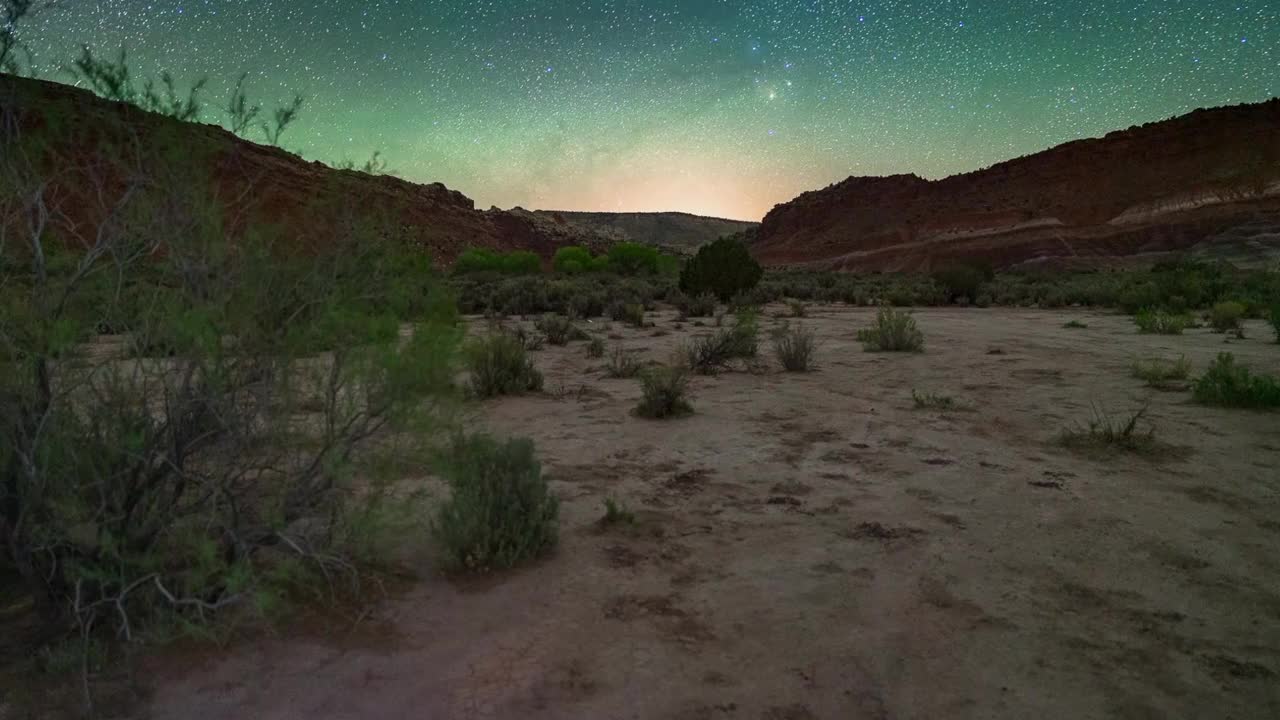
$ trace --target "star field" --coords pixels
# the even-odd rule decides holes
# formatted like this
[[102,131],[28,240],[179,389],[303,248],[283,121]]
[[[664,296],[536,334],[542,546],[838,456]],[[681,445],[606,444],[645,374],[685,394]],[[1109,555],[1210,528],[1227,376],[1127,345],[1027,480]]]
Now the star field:
[[1273,0],[612,0],[417,0],[273,2],[265,0],[98,0],[43,14],[23,30],[38,74],[68,81],[61,69],[85,42],[103,55],[127,46],[135,74],[150,75],[166,69],[179,78],[210,77],[205,121],[223,122],[219,112],[238,73],[249,71],[249,92],[268,108],[300,91],[309,102],[282,144],[310,159],[362,161],[380,149],[397,175],[414,181],[440,181],[487,205],[574,210],[673,210],[757,220],[774,204],[850,176],[912,172],[933,178],[974,169],[1061,143],[1210,106],[1264,100],[1280,92],[1280,5]]

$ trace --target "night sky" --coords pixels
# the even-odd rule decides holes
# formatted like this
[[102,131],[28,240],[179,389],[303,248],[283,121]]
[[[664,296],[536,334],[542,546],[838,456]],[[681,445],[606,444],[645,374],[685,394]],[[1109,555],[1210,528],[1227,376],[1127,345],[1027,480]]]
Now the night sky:
[[302,118],[282,144],[310,159],[362,161],[380,149],[397,175],[415,181],[441,181],[487,206],[588,210],[673,210],[757,220],[774,204],[849,176],[913,172],[934,179],[1067,142],[1209,106],[1264,100],[1280,92],[1280,0],[861,0],[423,0],[274,2],[266,0],[72,0],[64,11],[43,14],[23,31],[40,74],[68,81],[59,71],[83,42],[107,55],[126,45],[136,74],[169,70],[178,78],[210,77],[206,121],[219,122],[229,86],[241,71],[251,72],[250,91],[270,106],[298,90],[309,98]]

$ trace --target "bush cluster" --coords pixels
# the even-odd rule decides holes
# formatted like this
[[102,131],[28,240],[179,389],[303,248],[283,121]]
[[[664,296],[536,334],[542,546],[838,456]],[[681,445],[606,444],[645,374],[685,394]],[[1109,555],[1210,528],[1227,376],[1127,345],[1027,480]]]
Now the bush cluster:
[[500,331],[472,340],[465,348],[465,356],[470,376],[471,389],[476,396],[482,398],[504,395],[515,395],[542,390],[543,377],[527,354],[526,342],[513,333]]
[[1193,384],[1193,397],[1199,403],[1229,407],[1263,409],[1280,407],[1280,380],[1270,375],[1253,374],[1245,367],[1237,364],[1232,353],[1220,353],[1215,360]]
[[875,326],[858,331],[857,338],[867,351],[892,352],[922,352],[924,342],[923,333],[918,329],[915,319],[910,313],[897,311],[891,307],[885,306],[878,311]]

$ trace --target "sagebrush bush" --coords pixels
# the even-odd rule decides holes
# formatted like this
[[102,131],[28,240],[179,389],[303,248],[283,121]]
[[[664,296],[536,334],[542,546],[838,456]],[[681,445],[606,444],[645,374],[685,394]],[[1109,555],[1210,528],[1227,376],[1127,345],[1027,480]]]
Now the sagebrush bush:
[[717,308],[717,298],[713,293],[705,292],[691,297],[686,296],[683,301],[678,307],[682,314],[686,317],[709,317],[713,315]]
[[536,328],[542,332],[548,343],[554,346],[563,346],[573,339],[578,331],[572,321],[568,318],[552,314],[548,314],[539,319],[535,324]]
[[1216,332],[1226,332],[1240,329],[1242,320],[1246,312],[1245,306],[1240,303],[1227,301],[1215,304],[1210,313],[1210,325]]
[[475,395],[482,398],[504,395],[515,395],[542,390],[543,377],[527,353],[525,344],[517,335],[506,332],[497,332],[473,340],[466,345],[464,352],[472,390]]
[[858,331],[857,338],[867,351],[898,352],[922,352],[924,343],[923,333],[918,329],[914,317],[908,312],[895,310],[888,306],[882,306],[877,313],[876,324],[870,328]]
[[609,355],[606,367],[606,377],[621,379],[634,377],[642,370],[642,365],[635,353],[626,350],[622,345],[618,344],[614,346]]
[[917,409],[956,410],[962,407],[953,397],[934,393],[921,393],[914,389],[912,391],[913,405]]
[[758,284],[763,274],[762,268],[751,256],[746,246],[738,240],[731,237],[723,237],[700,248],[695,256],[686,263],[680,274],[680,287],[687,295],[694,296],[709,292],[725,303],[741,292],[750,290]]
[[1185,389],[1185,382],[1190,375],[1191,363],[1183,356],[1177,360],[1172,361],[1155,358],[1135,361],[1132,367],[1133,376],[1144,381],[1148,386],[1159,389]]
[[635,411],[638,416],[656,419],[682,416],[692,413],[693,409],[687,398],[688,380],[687,369],[680,365],[652,367],[640,373],[642,398]]
[[738,315],[733,325],[727,328],[723,328],[708,336],[695,338],[682,346],[681,351],[685,365],[696,373],[708,375],[727,368],[731,360],[755,358],[758,353],[758,324],[754,315],[750,313]]
[[550,492],[535,455],[534,444],[529,439],[496,440],[483,434],[457,439],[443,464],[442,473],[450,484],[450,496],[438,509],[430,525],[431,532],[441,551],[444,564],[448,569],[482,572],[509,568],[547,553],[556,546],[558,535],[558,501]]
[[1143,309],[1136,314],[1134,320],[1140,333],[1148,334],[1179,335],[1192,324],[1192,319],[1184,315],[1175,315],[1163,310]]
[[1193,384],[1193,397],[1198,403],[1230,407],[1260,409],[1280,407],[1280,381],[1273,376],[1252,374],[1246,367],[1237,364],[1232,353],[1220,353],[1215,360]]
[[604,340],[598,336],[592,336],[586,347],[586,354],[588,358],[598,359],[604,356],[606,348]]
[[808,313],[808,307],[803,301],[797,300],[792,300],[787,303],[790,316],[794,318],[805,318]]
[[790,372],[806,372],[813,369],[813,358],[816,351],[816,337],[812,331],[800,325],[787,325],[773,336],[773,346],[776,356],[784,369]]

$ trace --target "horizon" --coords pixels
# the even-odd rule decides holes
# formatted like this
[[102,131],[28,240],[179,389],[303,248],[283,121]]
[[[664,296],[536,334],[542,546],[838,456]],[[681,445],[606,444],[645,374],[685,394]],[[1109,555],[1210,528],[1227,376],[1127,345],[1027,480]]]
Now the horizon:
[[482,7],[446,0],[414,6],[337,2],[321,8],[277,2],[269,7],[123,0],[42,13],[22,31],[36,76],[71,83],[62,70],[87,38],[98,55],[111,56],[125,46],[139,78],[170,71],[180,82],[208,76],[207,103],[216,111],[241,72],[250,72],[248,91],[268,108],[295,90],[308,97],[302,116],[281,144],[309,160],[358,162],[380,150],[397,176],[416,183],[440,182],[474,199],[478,207],[523,207],[565,212],[671,212],[758,223],[774,205],[853,176],[913,174],[932,180],[983,168],[1069,142],[1185,114],[1195,109],[1264,101],[1276,96],[1272,69],[1280,24],[1264,3],[1077,2],[1028,8],[1008,1],[968,7],[966,3],[882,2],[806,5],[772,2],[543,2],[533,9]]

